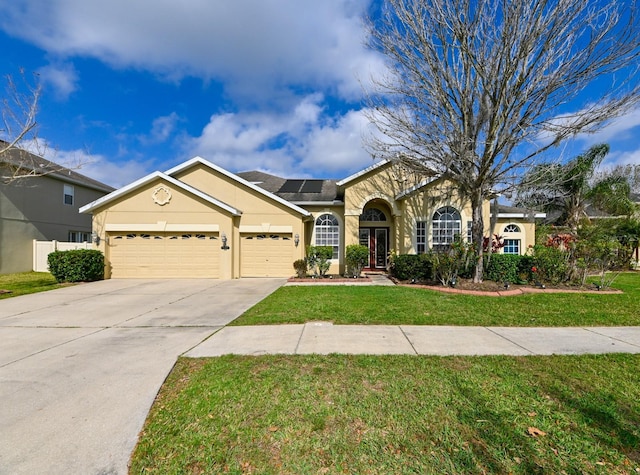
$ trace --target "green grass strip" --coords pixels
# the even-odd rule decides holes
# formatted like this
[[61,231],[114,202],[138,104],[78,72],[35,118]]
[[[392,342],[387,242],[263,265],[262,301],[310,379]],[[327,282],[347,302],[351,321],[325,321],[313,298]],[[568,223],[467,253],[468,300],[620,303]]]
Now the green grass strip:
[[619,294],[580,293],[532,294],[504,297],[497,297],[451,294],[421,288],[370,286],[289,286],[281,288],[249,310],[231,325],[293,324],[319,320],[342,324],[466,325],[501,326],[640,326],[640,272],[620,274],[614,287],[624,292]]
[[254,474],[454,474],[637,473],[640,469],[640,355],[616,355],[592,356],[511,357],[311,356],[274,356],[179,360],[155,402],[132,460],[131,474],[200,474],[205,473]]
[[0,275],[0,299],[50,290],[64,286],[66,284],[58,284],[55,279],[50,273],[32,272],[23,272],[25,273],[4,274]]

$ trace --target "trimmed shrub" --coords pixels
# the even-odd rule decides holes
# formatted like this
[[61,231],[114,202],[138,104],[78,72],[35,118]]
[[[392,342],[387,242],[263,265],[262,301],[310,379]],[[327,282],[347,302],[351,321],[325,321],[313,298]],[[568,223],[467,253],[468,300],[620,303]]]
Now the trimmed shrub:
[[315,276],[324,277],[331,265],[330,261],[333,256],[333,247],[329,246],[307,246],[307,260],[309,268],[313,271]]
[[305,278],[308,270],[307,262],[306,259],[299,259],[295,261],[294,260],[293,266],[295,271],[298,278]]
[[347,245],[345,257],[347,266],[347,273],[355,277],[360,277],[362,270],[367,264],[369,261],[369,247],[357,244]]
[[500,282],[518,283],[522,280],[519,276],[520,263],[523,256],[512,254],[492,254],[490,259],[486,261],[485,272],[484,277],[489,280]]
[[433,276],[433,267],[429,254],[403,254],[401,255],[391,255],[390,272],[392,276],[400,280],[406,280],[425,281],[432,280]]
[[104,277],[104,256],[99,250],[77,249],[79,250],[59,251],[52,252],[48,256],[48,264],[50,272],[58,282],[78,282],[102,280]]

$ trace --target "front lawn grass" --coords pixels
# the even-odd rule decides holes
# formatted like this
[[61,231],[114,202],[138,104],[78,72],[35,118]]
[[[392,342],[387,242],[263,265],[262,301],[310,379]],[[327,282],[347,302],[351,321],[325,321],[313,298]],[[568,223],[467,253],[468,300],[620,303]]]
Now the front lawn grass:
[[319,285],[282,287],[234,321],[232,325],[290,324],[321,320],[341,324],[452,325],[509,326],[640,326],[640,272],[622,273],[616,280],[613,287],[622,290],[623,294],[575,293],[551,293],[498,297],[451,294],[421,288],[374,286],[329,286]]
[[0,299],[16,296],[40,292],[55,289],[66,285],[57,283],[55,279],[50,273],[34,272],[23,272],[25,273],[4,274],[0,274],[0,291],[10,291],[8,292],[0,292]]
[[640,355],[617,355],[504,357],[326,356],[230,356],[208,359],[180,359],[156,399],[132,459],[130,474],[191,474],[218,473],[241,474],[480,474],[491,473],[534,474],[587,473],[628,474],[640,472]]

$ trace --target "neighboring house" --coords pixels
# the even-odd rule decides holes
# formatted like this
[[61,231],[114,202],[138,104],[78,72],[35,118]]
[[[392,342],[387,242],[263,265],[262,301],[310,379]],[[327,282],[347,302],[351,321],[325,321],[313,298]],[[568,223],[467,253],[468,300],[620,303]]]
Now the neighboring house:
[[[293,262],[304,257],[307,245],[333,246],[334,251],[330,273],[344,273],[345,249],[349,244],[364,244],[370,249],[369,269],[387,268],[389,252],[420,253],[432,248],[444,248],[458,235],[467,236],[470,229],[471,211],[469,204],[458,199],[454,189],[437,176],[415,183],[390,162],[383,161],[342,180],[286,179],[259,172],[232,173],[197,156],[165,172],[155,172],[81,208],[80,212],[93,214],[93,230],[99,238],[98,247],[106,254],[106,277],[194,277],[223,278],[289,276],[294,275]],[[535,242],[533,217],[520,209],[501,207],[495,232],[507,239],[503,251],[522,254]],[[485,224],[490,222],[490,207],[487,201],[485,208]]]
[[77,242],[90,241],[91,235],[91,217],[78,213],[80,207],[113,191],[113,188],[73,171],[49,162],[42,158],[19,149],[10,149],[0,158],[0,173],[5,177],[13,176],[16,167],[21,167],[17,176],[28,175],[8,182],[0,181],[0,273],[13,273],[33,270],[33,240],[52,240]]

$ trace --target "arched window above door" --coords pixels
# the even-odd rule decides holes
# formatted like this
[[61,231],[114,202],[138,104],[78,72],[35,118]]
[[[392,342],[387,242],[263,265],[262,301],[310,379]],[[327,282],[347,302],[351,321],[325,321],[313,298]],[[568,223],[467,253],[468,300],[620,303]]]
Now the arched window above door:
[[376,208],[369,208],[364,210],[360,217],[360,221],[371,222],[383,222],[387,221],[386,215],[380,210]]

